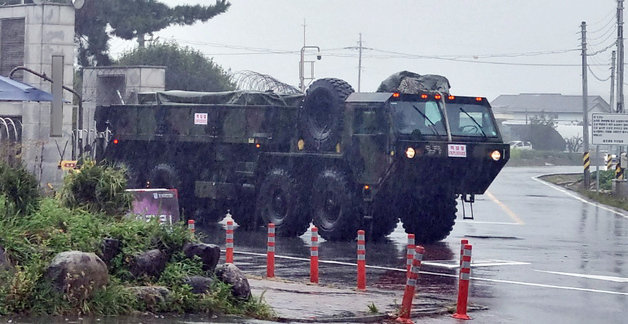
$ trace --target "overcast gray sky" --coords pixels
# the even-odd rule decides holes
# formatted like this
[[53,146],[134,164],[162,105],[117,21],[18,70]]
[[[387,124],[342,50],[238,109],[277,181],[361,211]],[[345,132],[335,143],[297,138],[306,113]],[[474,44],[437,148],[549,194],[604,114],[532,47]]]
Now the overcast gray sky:
[[[450,80],[453,94],[489,97],[490,101],[500,94],[543,93],[581,94],[580,23],[587,22],[590,53],[601,50],[614,43],[616,36],[616,0],[318,0],[231,0],[232,5],[228,12],[205,23],[165,29],[157,34],[161,40],[171,40],[198,49],[230,71],[251,70],[267,74],[292,85],[298,85],[298,66],[300,49],[303,45],[303,23],[306,22],[306,44],[320,46],[323,59],[315,63],[315,77],[336,77],[348,81],[357,91],[358,79],[358,39],[362,32],[363,46],[361,91],[374,91],[382,80],[397,71],[407,70],[423,74],[442,74]],[[610,74],[610,59],[613,47],[588,59],[593,73],[589,72],[589,94],[602,96],[608,100],[611,81],[600,82],[595,77],[606,79]],[[168,5],[213,3],[213,0],[160,0]],[[117,41],[110,44],[114,56],[135,44]],[[312,61],[316,56],[309,54],[305,58]]]

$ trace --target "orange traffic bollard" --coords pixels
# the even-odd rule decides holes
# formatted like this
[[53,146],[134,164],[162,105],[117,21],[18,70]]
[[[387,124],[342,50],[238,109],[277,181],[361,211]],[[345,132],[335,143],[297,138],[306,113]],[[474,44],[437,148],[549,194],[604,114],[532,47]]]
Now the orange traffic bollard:
[[462,264],[463,258],[464,246],[470,243],[468,241],[467,239],[463,239],[461,240],[460,255],[460,262],[459,266],[463,265]]
[[233,256],[234,242],[234,238],[233,221],[229,220],[228,222],[227,220],[226,235],[226,263],[234,263]]
[[267,278],[274,278],[275,258],[275,226],[273,223],[269,223],[268,226],[267,252]]
[[459,284],[457,304],[457,308],[456,312],[453,316],[454,318],[467,320],[471,319],[467,314],[467,302],[469,289],[469,285],[471,264],[471,258],[472,246],[467,243],[464,248],[462,263],[460,270],[459,279]]
[[311,245],[310,268],[310,281],[313,283],[318,283],[319,278],[318,277],[318,231],[317,227],[313,226],[311,230]]
[[366,262],[365,258],[366,254],[365,245],[365,230],[358,230],[357,247],[357,290],[366,290]]
[[426,252],[422,246],[417,246],[415,249],[415,254],[413,259],[411,268],[410,275],[407,280],[399,316],[396,320],[397,322],[408,323],[413,323],[410,319],[410,317],[413,299],[417,285],[418,281],[419,273],[424,252]]
[[194,236],[195,230],[195,221],[191,219],[189,220],[188,221],[188,228],[189,232],[193,234]]
[[407,278],[409,278],[412,264],[413,262],[415,251],[416,246],[415,245],[415,235],[413,234],[408,234],[407,253],[406,257],[407,259],[406,263],[407,271]]

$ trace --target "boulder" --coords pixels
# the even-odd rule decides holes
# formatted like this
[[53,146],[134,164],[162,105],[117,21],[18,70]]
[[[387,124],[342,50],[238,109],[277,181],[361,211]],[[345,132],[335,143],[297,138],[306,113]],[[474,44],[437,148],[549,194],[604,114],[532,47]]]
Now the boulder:
[[211,286],[214,280],[212,278],[200,276],[191,276],[184,279],[184,283],[192,287],[191,292],[197,294],[201,294],[206,293],[211,291]]
[[105,238],[101,245],[102,254],[101,252],[101,258],[105,263],[109,265],[111,261],[121,252],[121,244],[120,240],[115,239],[111,238]]
[[221,265],[216,268],[215,272],[217,279],[232,286],[232,295],[236,298],[242,300],[248,300],[251,295],[250,287],[247,279],[241,270],[231,263],[227,263]]
[[4,270],[8,270],[12,268],[12,266],[9,259],[8,260],[8,256],[6,255],[4,247],[0,245],[0,271]]
[[131,260],[130,265],[130,271],[135,277],[139,277],[143,275],[155,277],[159,277],[164,270],[166,266],[167,261],[167,257],[165,253],[157,249],[153,249],[134,256]]
[[211,244],[199,243],[186,243],[183,248],[184,253],[188,258],[192,258],[195,256],[199,256],[203,263],[203,270],[208,271],[214,271],[218,262],[220,258],[220,247],[216,245]]
[[143,302],[149,310],[154,310],[157,306],[165,304],[170,293],[170,292],[166,287],[158,286],[138,286],[136,287],[129,287],[128,289],[131,293],[135,295],[138,301]]
[[45,276],[52,281],[54,287],[60,291],[71,297],[82,299],[90,297],[95,290],[105,286],[108,282],[109,276],[106,264],[95,254],[78,251],[66,251],[56,255],[46,270]]

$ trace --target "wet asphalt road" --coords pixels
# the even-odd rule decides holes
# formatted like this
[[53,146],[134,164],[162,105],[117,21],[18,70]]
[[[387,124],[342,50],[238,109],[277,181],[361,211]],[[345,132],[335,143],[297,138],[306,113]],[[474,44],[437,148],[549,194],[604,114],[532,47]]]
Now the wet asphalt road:
[[[440,243],[425,246],[426,251],[418,293],[436,296],[455,301],[457,288],[457,271],[454,267],[458,262],[461,239],[467,238],[473,246],[473,259],[470,302],[488,307],[488,310],[469,313],[478,323],[626,323],[628,308],[628,213],[586,201],[569,192],[535,179],[538,175],[551,173],[580,172],[580,167],[538,167],[534,168],[505,168],[485,195],[477,197],[474,206],[475,220],[462,220],[462,207],[459,203],[457,223],[449,237]],[[367,243],[367,287],[402,290],[405,283],[404,275],[406,235],[400,225],[386,242]],[[355,256],[355,243],[321,242],[320,247],[320,283],[344,287],[356,287]],[[307,281],[309,277],[309,245],[310,235],[307,233],[298,238],[277,238],[275,277]],[[235,263],[246,272],[261,275],[266,273],[266,233],[262,230],[254,232],[235,229]],[[224,246],[224,227],[219,224],[198,229],[207,236],[204,241]],[[430,323],[453,323],[459,321],[445,316],[421,319]]]

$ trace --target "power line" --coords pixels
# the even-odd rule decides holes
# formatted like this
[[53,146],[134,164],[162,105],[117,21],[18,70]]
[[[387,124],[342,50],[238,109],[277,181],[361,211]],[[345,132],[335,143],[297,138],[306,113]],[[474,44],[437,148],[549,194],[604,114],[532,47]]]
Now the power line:
[[615,22],[616,14],[617,13],[616,10],[610,10],[606,15],[605,17],[591,24],[590,25],[590,26],[597,25],[601,24],[603,21],[608,20],[604,27],[602,27],[596,30],[597,31],[593,31],[590,33],[596,33],[600,30],[606,27],[611,22]]
[[596,79],[601,82],[605,82],[609,80],[611,78],[610,74],[606,79],[603,79],[597,76],[593,71],[590,66],[587,66],[587,67],[589,71],[593,76]]
[[590,35],[588,34],[596,34],[602,31],[603,30],[607,30],[602,34],[606,34],[607,33],[609,28],[608,27],[615,24],[616,22],[616,17],[614,17],[615,11],[612,11],[614,12],[610,12],[614,15],[609,17],[608,16],[608,20],[604,26],[599,28],[594,31],[587,32],[588,36]]
[[[363,54],[363,57],[378,59],[389,59],[393,58],[408,59],[423,59],[438,60],[465,63],[496,65],[517,66],[544,67],[570,67],[581,66],[578,64],[554,63],[534,63],[514,62],[484,61],[478,60],[485,58],[505,58],[526,57],[563,54],[579,51],[577,48],[571,49],[509,53],[473,55],[459,55],[455,56],[449,55],[427,55],[415,54],[384,50],[373,48],[363,47],[363,50],[369,50],[375,52],[384,53],[388,55]],[[227,53],[221,52],[211,53],[203,52],[207,56],[227,56],[250,55],[288,55],[300,53],[295,50],[282,50],[218,43],[209,42],[193,41],[171,38],[173,40],[194,45],[202,45],[230,49],[235,49],[244,50],[244,52],[235,52]],[[354,49],[357,47],[344,47],[338,48],[322,49],[326,56],[346,58],[356,58],[356,53],[335,53],[331,51]],[[610,46],[597,52],[601,53],[611,47]],[[607,64],[596,64],[594,66],[604,66]]]
[[[588,43],[592,46],[595,47],[607,42],[611,37],[616,36],[616,27],[614,24],[613,28],[609,29],[607,33],[595,39],[589,39]],[[601,38],[604,37],[604,39]]]
[[592,53],[586,55],[589,56],[594,56],[598,54],[602,53],[608,50],[612,47],[616,45],[616,43],[614,42],[608,45],[604,48]]

